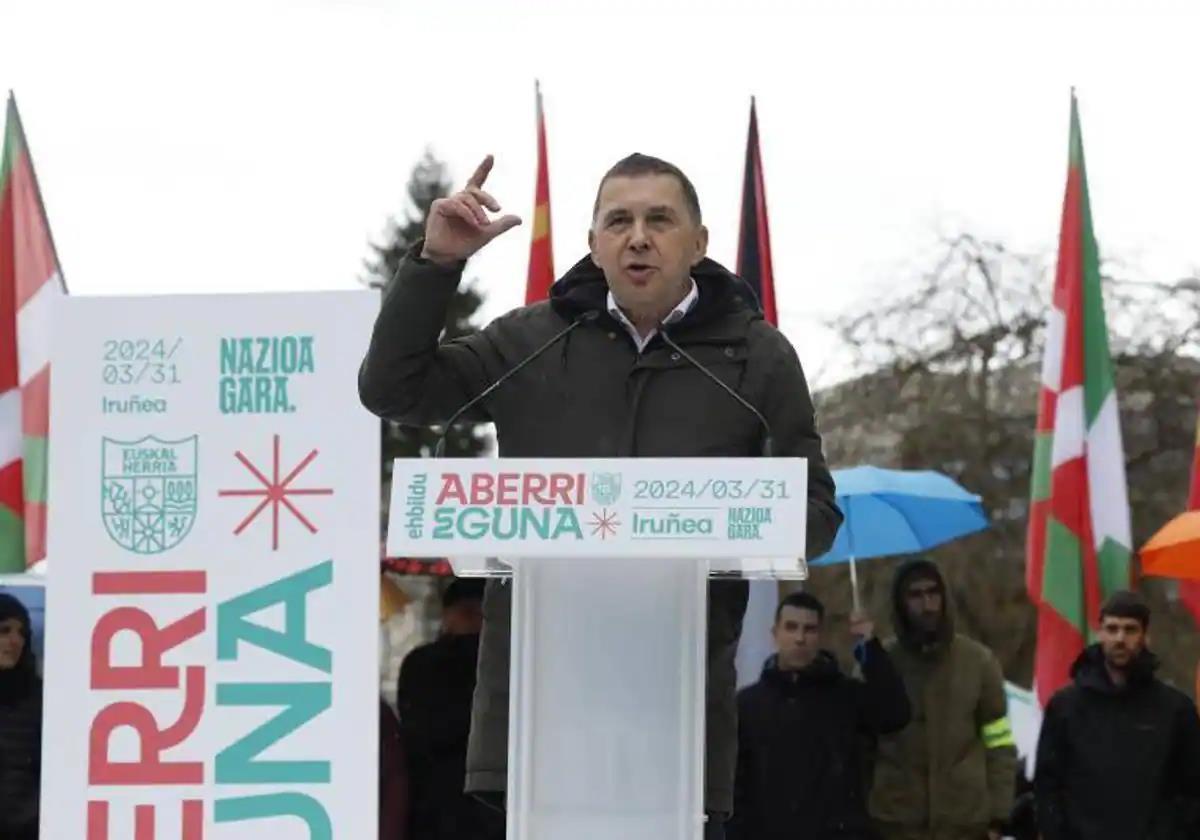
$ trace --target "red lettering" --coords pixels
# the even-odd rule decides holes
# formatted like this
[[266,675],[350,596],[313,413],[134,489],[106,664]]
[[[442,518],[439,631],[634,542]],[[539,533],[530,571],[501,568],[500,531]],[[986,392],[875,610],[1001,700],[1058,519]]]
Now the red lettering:
[[515,473],[500,473],[498,476],[498,485],[496,499],[496,505],[508,506],[517,505],[519,502],[519,475]]
[[436,501],[437,506],[445,504],[448,499],[452,500],[464,506],[468,504],[466,492],[460,477],[456,474],[442,474],[442,487]]
[[[205,699],[205,669],[200,666],[189,666],[186,670],[184,707],[178,720],[167,729],[160,732],[153,714],[140,704],[131,702],[116,702],[102,709],[93,721],[89,737],[89,783],[95,785],[143,785],[198,784],[203,782],[203,762],[163,762],[160,757],[163,752],[176,746],[192,734],[200,721]],[[108,759],[108,748],[112,733],[122,725],[135,729],[139,742],[139,760],[135,762],[115,762]]]
[[129,594],[204,594],[206,590],[206,573],[202,571],[145,571],[141,572],[102,572],[93,574],[93,593],[104,595]]
[[586,503],[586,495],[585,491],[586,485],[584,473],[579,473],[576,478],[576,505],[582,505]]
[[545,489],[547,482],[546,476],[536,473],[525,473],[523,477],[523,491],[522,496],[524,505],[529,505],[534,503],[546,505],[552,503],[552,498],[545,498],[541,495]]
[[[197,610],[164,628],[160,629],[151,615],[144,610],[133,607],[119,607],[108,612],[97,621],[92,634],[91,655],[91,689],[163,689],[179,687],[179,667],[163,666],[162,658],[166,652],[203,632],[206,626],[206,615],[203,609]],[[116,666],[112,664],[112,643],[115,636],[122,631],[131,631],[139,637],[141,645],[141,663],[136,666]]]
[[495,497],[494,488],[495,478],[490,473],[473,473],[471,479],[471,505],[492,505]]
[[574,482],[574,478],[571,474],[558,473],[554,473],[549,476],[551,504],[561,504],[567,506],[571,505],[570,494],[571,489]]
[[[87,812],[87,831],[86,840],[108,840],[108,834],[110,803],[106,801],[89,801]],[[182,804],[182,840],[203,840],[203,803],[199,800],[185,800]],[[135,817],[135,831],[134,840],[155,840],[155,805],[136,805],[134,809]]]

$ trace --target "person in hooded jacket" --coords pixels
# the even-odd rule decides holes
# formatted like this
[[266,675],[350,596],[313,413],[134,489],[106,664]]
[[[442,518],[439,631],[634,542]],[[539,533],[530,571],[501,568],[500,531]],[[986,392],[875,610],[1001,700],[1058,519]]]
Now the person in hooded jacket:
[[38,836],[42,726],[42,686],[32,645],[32,633],[29,613],[21,601],[7,593],[0,593],[0,838],[7,840],[35,840]]
[[730,840],[874,840],[878,838],[867,813],[862,740],[897,731],[909,723],[910,709],[903,682],[874,633],[873,623],[860,613],[852,615],[850,628],[857,641],[854,654],[864,679],[856,679],[842,673],[834,655],[820,647],[825,608],[814,595],[798,591],[785,597],[778,606],[772,632],[777,652],[767,661],[759,682],[740,691],[738,698],[739,732],[738,767],[734,812],[727,835]]
[[1129,591],[1114,592],[1100,610],[1099,641],[1081,652],[1071,670],[1072,683],[1056,692],[1047,706],[1040,734],[1034,782],[1038,823],[1043,840],[1192,840],[1200,836],[1200,720],[1190,699],[1154,676],[1159,661],[1146,645],[1151,613],[1142,598]]
[[1007,702],[1001,665],[987,646],[955,632],[944,579],[935,563],[920,558],[901,565],[895,574],[892,593],[896,637],[884,644],[904,681],[913,712],[908,727],[879,739],[869,808],[886,840],[999,840],[1013,804],[1016,768],[1015,742],[1007,715]]
[[[694,185],[676,166],[646,155],[632,155],[616,164],[600,182],[588,238],[590,252],[553,285],[548,300],[516,309],[474,334],[439,345],[439,334],[467,258],[521,221],[515,216],[489,217],[500,205],[482,189],[493,159],[485,159],[462,191],[432,203],[423,240],[411,250],[388,285],[359,378],[360,400],[375,414],[410,425],[440,424],[525,359],[530,363],[462,416],[464,422],[494,422],[501,457],[599,458],[776,455],[808,459],[807,556],[818,556],[830,546],[841,520],[802,368],[789,341],[763,318],[750,286],[705,256],[708,239]],[[714,581],[709,588],[705,809],[710,837],[720,836],[721,816],[732,811],[736,750],[736,679],[734,660],[748,596],[746,581]],[[467,788],[502,805],[507,776],[511,587],[489,581],[484,603],[484,622],[467,768]],[[697,361],[754,407],[770,427],[770,436],[758,417],[708,378]]]

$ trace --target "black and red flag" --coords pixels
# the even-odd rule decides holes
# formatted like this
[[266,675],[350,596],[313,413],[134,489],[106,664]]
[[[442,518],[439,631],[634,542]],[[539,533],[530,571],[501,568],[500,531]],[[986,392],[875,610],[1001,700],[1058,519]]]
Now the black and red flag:
[[778,320],[773,277],[769,228],[763,169],[759,141],[755,102],[752,98],[745,160],[736,271],[753,289],[762,307],[765,319],[773,325],[778,325]]

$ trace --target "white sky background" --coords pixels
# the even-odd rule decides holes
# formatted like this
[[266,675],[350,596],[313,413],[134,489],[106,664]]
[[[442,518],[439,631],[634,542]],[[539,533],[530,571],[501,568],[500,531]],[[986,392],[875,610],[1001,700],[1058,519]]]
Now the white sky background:
[[[548,124],[555,258],[560,273],[583,254],[596,182],[609,164],[635,149],[668,158],[694,178],[711,234],[710,256],[733,267],[749,95],[757,94],[782,327],[797,345],[814,384],[830,384],[843,366],[822,321],[905,281],[938,232],[965,228],[1027,250],[1054,248],[1066,169],[1069,86],[1079,90],[1095,223],[1103,250],[1133,263],[1146,279],[1174,280],[1200,267],[1200,4],[893,2],[564,2],[445,0],[234,0],[64,3],[57,0],[0,0],[0,89],[15,89],[68,283],[74,294],[258,291],[346,288],[355,285],[368,244],[400,208],[409,171],[428,143],[447,161],[458,184],[486,151],[499,159],[488,187],[508,209],[530,219],[535,159],[533,79],[542,79]],[[482,281],[488,318],[522,303],[529,239],[528,224],[493,243],[468,268]]]

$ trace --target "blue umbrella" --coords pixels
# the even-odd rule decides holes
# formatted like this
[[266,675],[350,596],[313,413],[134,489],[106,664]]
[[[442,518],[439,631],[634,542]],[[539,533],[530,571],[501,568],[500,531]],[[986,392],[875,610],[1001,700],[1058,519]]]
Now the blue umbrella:
[[989,522],[978,495],[970,493],[947,476],[933,471],[903,471],[864,466],[832,471],[837,486],[836,498],[845,518],[829,552],[812,561],[810,565],[828,565],[849,561],[856,609],[859,603],[855,560],[923,551],[988,527]]

